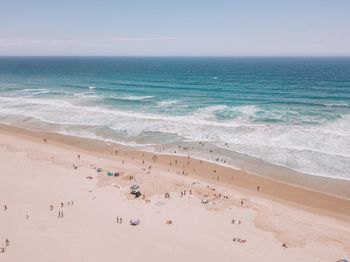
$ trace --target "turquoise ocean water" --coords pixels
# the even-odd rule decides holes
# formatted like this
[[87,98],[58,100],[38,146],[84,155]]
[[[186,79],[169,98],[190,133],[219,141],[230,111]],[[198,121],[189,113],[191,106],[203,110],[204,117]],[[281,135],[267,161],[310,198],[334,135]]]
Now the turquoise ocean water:
[[350,180],[350,58],[95,58],[69,57],[65,58],[45,57],[11,58],[1,57],[0,62],[0,122],[37,130],[46,130],[143,147],[150,149],[166,144],[170,149],[182,143],[195,144],[201,141],[220,149],[228,157],[237,153],[309,174]]

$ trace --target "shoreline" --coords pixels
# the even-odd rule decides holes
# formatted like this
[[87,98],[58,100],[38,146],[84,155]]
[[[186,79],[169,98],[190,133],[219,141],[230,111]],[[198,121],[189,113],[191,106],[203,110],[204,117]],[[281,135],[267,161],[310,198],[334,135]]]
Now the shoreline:
[[[314,188],[304,187],[273,178],[249,173],[242,170],[238,170],[211,162],[196,159],[178,155],[172,155],[146,152],[127,146],[102,142],[102,141],[52,133],[33,131],[3,124],[0,124],[0,133],[3,134],[31,140],[38,143],[42,143],[44,138],[48,139],[48,144],[53,144],[60,147],[72,149],[77,152],[84,152],[96,154],[100,157],[111,159],[123,159],[134,162],[141,165],[142,159],[152,162],[153,155],[156,155],[158,159],[154,166],[159,169],[177,172],[184,171],[190,177],[203,181],[208,181],[213,184],[235,189],[246,193],[253,196],[262,196],[267,199],[298,208],[304,209],[324,215],[337,218],[346,221],[350,221],[350,198],[348,195],[342,196],[332,194],[320,190],[326,185],[337,191],[338,186],[342,184],[344,188],[339,191],[350,194],[350,190],[346,190],[350,184],[350,181],[318,177],[312,176],[308,176],[308,180],[313,182]],[[118,150],[118,156],[115,155],[115,150]],[[174,163],[170,164],[174,159],[178,164]],[[257,186],[261,189],[257,193]]]
[[[350,180],[324,176],[320,176],[304,173],[284,166],[273,164],[246,154],[235,152],[237,151],[229,151],[230,154],[244,164],[238,167],[233,164],[224,164],[215,160],[195,155],[194,159],[200,160],[237,171],[242,171],[251,175],[261,176],[296,186],[340,197],[341,198],[350,199]],[[159,154],[187,157],[186,155],[157,152]],[[216,146],[212,146],[214,152],[216,149],[223,150],[224,148]],[[152,150],[144,150],[148,152],[154,153]],[[217,157],[221,157],[221,154],[218,154]],[[243,157],[248,159],[243,160],[241,158]]]

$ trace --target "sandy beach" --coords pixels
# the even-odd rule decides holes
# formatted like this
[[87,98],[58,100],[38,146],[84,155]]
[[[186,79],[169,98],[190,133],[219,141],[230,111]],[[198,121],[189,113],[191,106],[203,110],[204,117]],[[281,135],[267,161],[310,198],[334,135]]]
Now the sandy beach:
[[[321,191],[322,187],[309,188],[262,176],[252,174],[185,156],[160,154],[140,151],[132,148],[55,134],[35,132],[2,125],[0,129],[0,248],[0,261],[298,261],[334,261],[350,257],[350,199],[346,187],[339,188],[339,195]],[[140,197],[130,194],[132,185],[139,187]],[[336,191],[337,183],[329,183],[333,188],[332,192]],[[130,225],[130,220],[140,223],[135,226]],[[321,184],[326,183],[320,178]]]
[[250,262],[350,262],[350,1],[325,1],[321,5],[310,1],[81,1],[13,1],[1,1],[0,36],[0,262]]

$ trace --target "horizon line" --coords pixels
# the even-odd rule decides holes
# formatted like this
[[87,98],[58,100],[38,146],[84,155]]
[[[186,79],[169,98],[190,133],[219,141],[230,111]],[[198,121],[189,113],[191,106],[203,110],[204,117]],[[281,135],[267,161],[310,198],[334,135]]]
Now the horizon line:
[[36,58],[45,57],[50,57],[61,58],[67,57],[96,58],[153,58],[350,58],[350,55],[0,55],[0,58],[23,57],[38,57]]

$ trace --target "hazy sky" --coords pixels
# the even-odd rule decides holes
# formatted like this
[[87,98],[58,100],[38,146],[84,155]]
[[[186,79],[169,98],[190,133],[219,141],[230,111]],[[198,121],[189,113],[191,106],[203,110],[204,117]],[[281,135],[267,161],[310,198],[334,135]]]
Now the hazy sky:
[[304,56],[331,55],[350,55],[350,0],[204,0],[127,0],[123,1],[113,0],[9,0],[0,0],[0,55],[209,55],[228,55],[232,56],[263,55],[300,55]]

